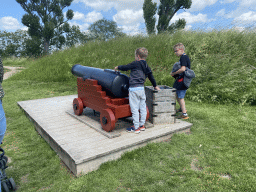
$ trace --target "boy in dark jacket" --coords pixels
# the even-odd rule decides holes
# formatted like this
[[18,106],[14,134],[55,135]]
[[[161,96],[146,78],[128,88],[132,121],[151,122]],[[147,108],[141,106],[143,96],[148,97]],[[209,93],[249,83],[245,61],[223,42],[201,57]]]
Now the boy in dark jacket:
[[146,99],[144,87],[144,83],[147,77],[148,77],[151,82],[153,86],[156,90],[160,90],[160,89],[157,85],[151,70],[149,66],[147,64],[146,59],[148,55],[148,50],[144,47],[136,49],[135,54],[135,61],[129,64],[115,67],[115,70],[119,70],[126,71],[131,70],[129,80],[129,102],[132,114],[133,120],[133,126],[129,128],[127,128],[127,131],[130,132],[140,133],[140,131],[144,131],[145,129],[144,125],[145,123],[147,113],[146,106]]
[[190,61],[189,57],[185,54],[185,48],[183,44],[181,43],[179,43],[174,46],[174,51],[177,56],[180,57],[180,62],[181,68],[175,72],[172,72],[171,75],[176,79],[173,86],[176,90],[176,92],[177,100],[180,106],[180,110],[178,110],[182,112],[182,117],[183,119],[187,119],[189,118],[187,112],[185,105],[185,101],[184,99],[186,92],[188,88],[185,86],[184,81],[184,73],[186,69],[186,67],[190,69]]

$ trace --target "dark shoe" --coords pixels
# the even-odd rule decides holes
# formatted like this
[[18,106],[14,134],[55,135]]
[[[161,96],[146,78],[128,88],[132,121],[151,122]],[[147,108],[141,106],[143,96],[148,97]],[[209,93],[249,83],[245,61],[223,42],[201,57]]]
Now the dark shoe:
[[130,133],[131,132],[135,132],[135,130],[134,126],[132,126],[126,129],[126,131]]
[[181,118],[186,119],[188,119],[189,118],[187,114],[188,113],[183,113],[181,117]]

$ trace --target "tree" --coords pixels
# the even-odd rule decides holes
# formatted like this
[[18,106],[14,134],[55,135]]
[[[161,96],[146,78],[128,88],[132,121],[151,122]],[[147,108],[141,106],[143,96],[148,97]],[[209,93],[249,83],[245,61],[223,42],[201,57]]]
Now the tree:
[[83,32],[81,32],[79,26],[73,26],[69,29],[71,30],[66,34],[66,41],[65,43],[67,47],[69,47],[73,46],[77,44],[83,44],[87,42],[89,40],[89,36]]
[[73,18],[74,14],[72,10],[69,9],[66,14],[66,19],[68,20],[64,21],[63,8],[70,6],[73,0],[16,0],[27,13],[22,17],[22,23],[28,27],[28,32],[31,37],[43,38],[44,52],[46,55],[49,51],[49,46],[57,43],[58,41],[57,47],[61,47],[65,42],[65,38],[62,34],[65,32],[68,32],[70,27],[67,21]]
[[[176,30],[185,28],[186,23],[185,19],[180,19],[171,25],[169,26],[170,21],[177,12],[178,10],[183,9],[188,9],[190,8],[192,4],[192,0],[160,0],[160,4],[158,8],[158,12],[159,18],[157,26],[158,33],[161,33],[165,31],[173,32]],[[156,13],[156,4],[152,4],[152,0],[144,0],[143,10],[145,15],[144,17],[146,24],[146,26],[151,26],[151,29],[155,24],[155,23],[153,19],[149,19],[152,18]],[[153,11],[151,12],[151,14],[149,10]]]
[[[43,40],[41,37],[33,36],[31,37],[28,33],[28,31],[22,30],[18,30],[14,32],[0,31],[0,54],[2,57],[17,56],[30,56],[28,57],[34,56],[38,56],[43,54]],[[52,46],[51,47],[55,49],[60,49],[63,44],[67,47],[70,47],[76,44],[81,44],[85,43],[91,39],[90,35],[80,31],[79,26],[72,26],[69,30],[65,35],[66,36],[64,44],[63,43],[63,41],[59,40],[58,37],[54,37],[51,41]]]
[[175,29],[175,27],[185,27],[186,23],[185,19],[179,19],[173,26],[172,24],[170,28],[169,25],[169,23],[171,19],[176,13],[178,10],[183,9],[188,9],[190,8],[192,4],[192,0],[160,0],[160,4],[158,13],[159,17],[159,21],[157,26],[158,32],[162,32],[168,30],[170,31],[171,30]]
[[15,45],[11,43],[8,45],[7,44],[5,51],[4,50],[5,56],[16,56],[17,49],[18,49],[17,45]]
[[107,20],[106,19],[102,19],[100,20],[99,20],[90,25],[89,30],[94,39],[104,40],[104,41],[108,40],[112,38],[119,37],[125,35],[121,30],[122,29],[118,28],[116,22]]
[[147,33],[150,34],[155,34],[155,28],[156,18],[154,17],[157,9],[157,4],[152,2],[152,0],[145,0],[143,6],[143,17],[144,17],[147,30]]
[[24,42],[24,48],[22,52],[21,53],[22,56],[29,56],[29,57],[33,56],[37,56],[41,55],[43,50],[42,49],[41,44],[42,46],[42,42],[41,38],[34,36],[30,38],[27,38]]
[[25,40],[30,36],[28,36],[26,31],[20,30],[18,30],[14,32],[9,32],[5,31],[1,32],[0,30],[0,48],[2,53],[0,54],[4,57],[13,56],[20,56],[23,51],[24,47],[24,45],[23,47]]

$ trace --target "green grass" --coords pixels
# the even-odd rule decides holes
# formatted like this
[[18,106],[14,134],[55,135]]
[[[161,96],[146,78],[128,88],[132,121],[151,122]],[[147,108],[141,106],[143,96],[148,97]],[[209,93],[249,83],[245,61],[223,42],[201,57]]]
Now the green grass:
[[9,58],[4,58],[4,63],[3,61],[4,66],[19,67],[25,67],[25,68],[29,66],[31,66],[31,61],[32,63],[33,59],[23,58],[19,58],[11,57]]
[[12,71],[6,68],[4,68],[4,73],[6,73],[10,71]]
[[[208,98],[208,94],[216,92],[214,84],[222,81],[221,87],[232,82],[228,82],[215,75],[221,70],[229,69],[227,63],[238,67],[232,72],[239,76],[238,58],[231,60],[244,52],[244,45],[238,46],[236,42],[246,42],[250,49],[246,52],[251,56],[255,56],[255,50],[246,39],[254,38],[250,34],[220,33],[212,34],[187,33],[170,36],[153,36],[148,38],[136,37],[103,42],[89,43],[83,46],[64,51],[42,58],[34,60],[21,59],[23,62],[4,60],[4,66],[22,66],[27,68],[2,83],[5,93],[3,104],[7,119],[7,131],[2,146],[10,159],[9,168],[6,170],[8,177],[13,177],[20,191],[28,192],[41,191],[68,191],[72,192],[89,191],[186,191],[256,191],[256,143],[255,139],[256,133],[256,105],[250,105],[249,101],[255,99],[250,94],[256,92],[253,80],[250,85],[251,91],[247,91],[247,84],[243,93],[233,88],[240,88],[235,86],[225,91],[220,92],[215,99]],[[158,84],[172,86],[173,80],[169,75],[173,63],[178,60],[172,51],[172,46],[180,41],[187,45],[187,53],[191,58],[193,68],[198,77],[192,82],[193,86],[188,91],[186,106],[190,117],[187,121],[193,123],[190,134],[176,134],[168,141],[159,143],[149,144],[145,147],[126,153],[118,160],[105,163],[97,170],[77,178],[70,173],[57,155],[35,130],[34,126],[18,106],[16,102],[20,101],[76,94],[76,79],[70,72],[71,65],[78,63],[101,68],[113,68],[118,65],[126,64],[134,60],[134,52],[137,47],[146,46],[150,52],[148,60]],[[201,65],[199,65],[199,54],[204,41],[209,52],[221,51],[228,47],[228,44],[218,43],[222,39],[233,39],[231,49],[225,50],[232,55],[228,63],[225,58],[221,59],[221,53],[215,53],[211,58],[215,57],[215,61],[205,58],[201,58]],[[250,78],[254,78],[255,70],[249,70],[250,77],[242,79],[248,83]],[[209,62],[212,66],[216,61],[216,65],[208,69],[203,67]],[[248,57],[246,63],[255,66],[252,59]],[[229,102],[219,102],[218,97]],[[217,65],[222,64],[220,69],[215,70]],[[244,100],[240,100],[236,97],[244,96]],[[147,81],[147,85],[151,84]]]

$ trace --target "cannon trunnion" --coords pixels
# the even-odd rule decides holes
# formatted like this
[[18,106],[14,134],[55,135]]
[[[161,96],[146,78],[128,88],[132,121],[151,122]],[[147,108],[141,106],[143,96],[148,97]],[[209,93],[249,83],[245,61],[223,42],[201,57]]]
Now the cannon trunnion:
[[[108,132],[113,130],[115,128],[115,124],[119,118],[129,117],[132,116],[129,103],[128,94],[128,88],[129,78],[125,75],[119,72],[117,73],[112,70],[104,70],[91,67],[86,67],[79,65],[74,65],[71,70],[74,75],[79,76],[77,80],[78,98],[73,99],[73,110],[76,115],[82,115],[84,107],[88,107],[96,111],[100,112],[100,121],[103,129]],[[149,117],[149,112],[147,108],[147,116],[146,121]]]

